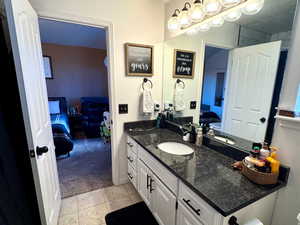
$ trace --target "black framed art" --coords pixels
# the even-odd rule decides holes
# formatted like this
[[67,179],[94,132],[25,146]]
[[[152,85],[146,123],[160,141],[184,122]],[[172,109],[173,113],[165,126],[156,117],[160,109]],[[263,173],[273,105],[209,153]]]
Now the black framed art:
[[153,46],[148,45],[134,44],[130,43],[126,43],[125,46],[125,54],[126,68],[126,72],[127,76],[153,76]]

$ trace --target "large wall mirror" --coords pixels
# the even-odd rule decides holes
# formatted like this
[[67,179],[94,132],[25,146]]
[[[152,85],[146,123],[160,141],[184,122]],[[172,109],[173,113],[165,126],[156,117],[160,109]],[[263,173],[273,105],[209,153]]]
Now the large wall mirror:
[[[197,124],[202,123],[208,124],[216,130],[230,135],[257,142],[271,141],[275,121],[274,117],[276,112],[275,108],[278,104],[280,92],[284,74],[287,57],[290,47],[290,43],[297,0],[265,0],[263,9],[255,16],[244,15],[237,21],[233,23],[226,22],[221,28],[211,28],[208,32],[186,33],[164,42],[164,50],[163,97],[165,107],[170,104],[174,106],[174,117],[193,117],[193,122]],[[195,53],[193,58],[183,54],[176,54],[177,51]],[[177,72],[186,73],[187,76],[176,77]],[[188,71],[193,71],[193,76],[189,76]],[[196,108],[192,105],[196,101]]]

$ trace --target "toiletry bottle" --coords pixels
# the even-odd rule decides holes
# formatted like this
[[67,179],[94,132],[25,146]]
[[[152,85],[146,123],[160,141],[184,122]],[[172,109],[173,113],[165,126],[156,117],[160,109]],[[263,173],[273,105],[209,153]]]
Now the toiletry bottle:
[[203,139],[203,132],[202,127],[198,128],[197,129],[197,133],[196,142],[196,146],[198,146],[198,147],[202,145]]
[[159,113],[156,120],[156,128],[160,128],[161,119],[162,115],[163,114]]
[[250,153],[251,153],[252,157],[257,158],[258,158],[258,157],[260,153],[261,147],[262,149],[262,144],[260,143],[253,143],[252,145],[252,149]]
[[196,142],[196,138],[197,134],[196,133],[196,129],[194,125],[191,126],[190,139],[190,143],[195,143]]
[[270,154],[269,145],[266,143],[265,142],[261,150],[260,151],[259,159],[264,160],[268,157],[270,156]]

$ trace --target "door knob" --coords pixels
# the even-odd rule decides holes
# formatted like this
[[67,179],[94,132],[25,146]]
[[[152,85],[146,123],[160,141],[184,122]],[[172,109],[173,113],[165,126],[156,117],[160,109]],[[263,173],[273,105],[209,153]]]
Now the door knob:
[[40,156],[41,155],[48,152],[48,147],[47,146],[39,147],[37,145],[36,150],[36,154]]
[[267,122],[266,121],[266,119],[267,118],[264,117],[260,118],[260,122],[263,123]]

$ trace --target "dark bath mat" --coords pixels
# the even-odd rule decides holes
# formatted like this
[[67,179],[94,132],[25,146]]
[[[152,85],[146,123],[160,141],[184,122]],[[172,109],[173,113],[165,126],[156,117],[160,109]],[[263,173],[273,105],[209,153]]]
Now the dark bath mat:
[[105,220],[107,225],[159,225],[156,221],[152,214],[144,202],[141,202],[127,207],[110,213],[105,216]]

